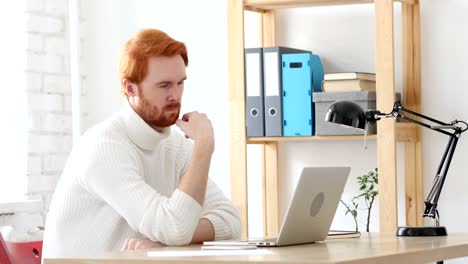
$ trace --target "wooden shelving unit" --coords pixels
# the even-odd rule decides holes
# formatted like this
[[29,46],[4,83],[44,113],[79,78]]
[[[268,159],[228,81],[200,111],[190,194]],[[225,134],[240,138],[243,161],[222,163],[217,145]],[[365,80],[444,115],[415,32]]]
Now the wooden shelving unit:
[[[375,3],[375,29],[377,92],[377,109],[390,110],[394,101],[395,81],[393,19],[394,1],[389,0],[227,0],[228,22],[228,45],[230,111],[231,197],[236,207],[240,210],[244,237],[248,236],[247,191],[247,161],[246,144],[261,144],[263,152],[263,167],[264,233],[268,236],[278,234],[279,228],[278,201],[278,141],[345,140],[362,139],[362,136],[328,136],[247,138],[245,127],[244,46],[244,10],[259,12],[261,16],[261,40],[264,47],[275,46],[275,10],[282,8]],[[421,132],[419,127],[405,123],[396,123],[393,119],[379,121],[377,134],[369,137],[377,140],[377,148],[379,175],[380,232],[395,232],[398,218],[396,172],[396,142],[402,142],[405,146],[405,173],[406,225],[422,225],[423,194],[421,148]],[[420,73],[419,0],[401,0],[402,16],[403,64],[403,96],[406,107],[420,113]]]

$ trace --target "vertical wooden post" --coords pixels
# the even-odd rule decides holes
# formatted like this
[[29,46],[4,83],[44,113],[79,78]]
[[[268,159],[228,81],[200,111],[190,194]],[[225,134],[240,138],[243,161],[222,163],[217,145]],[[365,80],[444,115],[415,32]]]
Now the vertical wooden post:
[[[403,52],[403,96],[406,108],[410,109],[417,112],[421,112],[421,94],[420,37],[419,4],[417,0],[413,5],[402,2],[402,14]],[[416,141],[405,143],[405,186],[406,218],[406,224],[412,226],[421,226],[423,223],[422,214],[424,202],[423,198],[422,159],[421,132],[421,128],[416,126]]]
[[230,154],[231,164],[230,168],[231,186],[231,198],[235,206],[239,209],[242,225],[242,238],[248,237],[248,208],[247,185],[247,172],[246,145],[247,147],[246,134],[245,102],[244,59],[244,9],[242,0],[227,0],[228,35],[229,95],[230,123]]
[[279,232],[279,213],[278,206],[279,208],[278,189],[278,166],[277,162],[278,152],[278,145],[277,141],[272,143],[268,143],[264,145],[264,187],[263,191],[264,207],[264,236],[277,236]]
[[[395,232],[397,224],[398,215],[397,204],[397,189],[396,185],[397,181],[396,172],[396,135],[395,131],[396,127],[394,119],[386,119],[378,122],[377,129],[377,147],[379,178],[379,186],[380,232]],[[394,61],[394,40],[393,17],[393,0],[379,0],[374,2],[375,6],[376,44],[376,61],[377,109],[386,112],[391,111],[394,102],[395,94]]]
[[[420,7],[419,0],[415,0],[412,10],[413,14],[413,89],[415,92],[414,99],[415,111],[421,112],[421,98],[422,94],[421,87],[421,61],[420,38]],[[422,155],[422,127],[417,127],[417,139],[415,149],[416,149],[415,153],[416,187],[416,211],[418,216],[416,220],[416,226],[423,226],[423,220],[422,216],[424,208],[423,168]]]
[[[263,190],[264,212],[263,216],[264,236],[274,236],[278,235],[279,229],[279,217],[278,208],[279,204],[278,199],[278,142],[270,142],[263,145]],[[261,31],[262,47],[268,47],[275,46],[276,42],[275,37],[276,30],[275,23],[275,11],[264,11],[261,16]]]

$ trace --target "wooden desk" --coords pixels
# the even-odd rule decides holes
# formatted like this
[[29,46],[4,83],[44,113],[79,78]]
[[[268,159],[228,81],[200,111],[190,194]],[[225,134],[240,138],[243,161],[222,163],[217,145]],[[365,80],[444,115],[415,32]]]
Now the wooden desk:
[[[73,264],[89,264],[94,263],[99,264],[122,263],[138,264],[143,263],[200,263],[204,264],[211,263],[268,263],[272,264],[287,263],[358,264],[423,263],[468,256],[468,234],[451,234],[446,237],[403,238],[390,234],[371,233],[373,234],[364,234],[359,238],[353,238],[329,240],[325,242],[276,248],[261,248],[269,250],[273,253],[268,255],[223,256],[173,257],[148,257],[146,251],[137,252],[115,253],[99,256],[91,256],[83,258],[51,259],[46,259],[44,264],[64,263]],[[200,245],[192,245],[185,247],[168,247],[153,249],[159,251],[177,251],[200,250]]]

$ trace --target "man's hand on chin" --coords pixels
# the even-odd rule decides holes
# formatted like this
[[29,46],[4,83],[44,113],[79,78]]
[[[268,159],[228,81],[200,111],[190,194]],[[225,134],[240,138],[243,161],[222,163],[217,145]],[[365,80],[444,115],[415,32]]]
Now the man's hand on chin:
[[166,246],[166,245],[160,242],[155,242],[151,240],[146,238],[144,239],[130,238],[132,239],[126,239],[121,249],[121,251],[127,251],[140,250],[154,248]]

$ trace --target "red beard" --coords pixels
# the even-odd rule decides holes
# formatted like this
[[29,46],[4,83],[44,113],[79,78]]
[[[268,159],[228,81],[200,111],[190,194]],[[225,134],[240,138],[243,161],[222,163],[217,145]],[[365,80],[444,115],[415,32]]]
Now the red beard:
[[145,97],[141,96],[141,106],[139,109],[135,109],[140,116],[146,123],[152,127],[168,127],[174,124],[179,117],[181,107],[180,103],[176,103],[169,105],[167,105],[161,109],[155,106],[152,106]]

